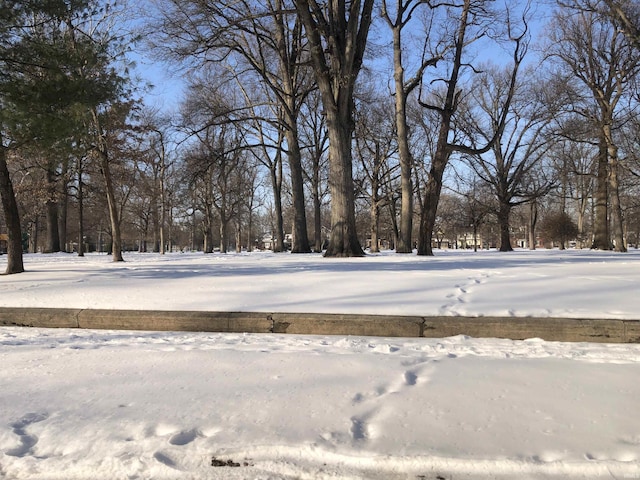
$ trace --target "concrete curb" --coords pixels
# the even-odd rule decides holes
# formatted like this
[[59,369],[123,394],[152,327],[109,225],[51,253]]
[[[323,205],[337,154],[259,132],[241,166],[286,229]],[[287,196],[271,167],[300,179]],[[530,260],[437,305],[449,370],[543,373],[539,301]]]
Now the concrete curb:
[[519,340],[530,338],[539,338],[549,341],[615,343],[640,343],[640,320],[492,317],[400,316],[337,314],[236,312],[166,311],[23,308],[0,307],[0,326],[11,326],[124,330],[183,331],[328,335],[339,335],[440,338],[457,335],[466,335],[479,338],[501,338]]

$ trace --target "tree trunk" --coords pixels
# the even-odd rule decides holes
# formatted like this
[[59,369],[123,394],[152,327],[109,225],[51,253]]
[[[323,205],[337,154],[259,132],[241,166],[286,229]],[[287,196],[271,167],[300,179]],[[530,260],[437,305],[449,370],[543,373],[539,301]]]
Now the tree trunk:
[[312,187],[314,188],[313,199],[314,223],[314,250],[318,253],[322,252],[323,237],[322,234],[321,209],[321,202],[319,190],[319,186],[320,185],[316,184]]
[[433,158],[426,185],[420,217],[420,227],[418,239],[418,255],[422,255],[433,256],[432,242],[433,238],[433,231],[435,227],[438,205],[443,184],[443,178],[444,172],[449,160],[450,152],[448,145],[448,138],[451,120],[451,116],[445,109],[441,115],[441,121],[436,151]]
[[58,224],[58,204],[53,200],[49,199],[46,203],[45,213],[46,223],[46,241],[44,253],[52,253],[60,251]]
[[84,195],[82,173],[83,173],[82,166],[82,160],[80,157],[78,160],[78,256],[83,258],[84,254]]
[[325,256],[330,257],[342,257],[365,256],[358,239],[355,218],[355,210],[354,187],[352,172],[351,131],[349,124],[351,118],[332,118],[328,117],[329,151],[330,168],[331,216],[331,229],[329,243]]
[[394,54],[395,109],[395,116],[401,177],[401,196],[400,229],[397,239],[396,253],[412,253],[413,205],[412,158],[409,146],[409,129],[407,124],[406,105],[407,97],[404,82],[404,70],[402,62],[401,26],[396,26],[393,30]]
[[329,244],[325,256],[338,257],[365,256],[357,237],[351,145],[354,126],[353,112],[355,83],[362,65],[374,4],[374,0],[353,1],[335,0],[321,6],[308,0],[295,0],[296,9],[305,30],[315,76],[326,116],[329,142],[329,178],[331,197],[331,230]]
[[60,251],[60,240],[58,226],[58,204],[56,200],[57,195],[55,178],[55,174],[51,168],[46,169],[47,193],[48,196],[45,207],[46,229],[47,235],[44,253],[52,253]]
[[221,253],[227,254],[228,236],[228,223],[226,219],[223,215],[221,215],[220,222],[219,230],[220,238],[219,248]]
[[111,176],[108,155],[106,152],[102,152],[101,158],[102,160],[102,171],[104,180],[111,225],[112,247],[112,256],[114,262],[120,262],[124,261],[122,254],[122,245],[119,214],[116,202],[114,189]]
[[498,214],[498,220],[500,232],[500,252],[508,252],[513,251],[510,239],[510,224],[509,220],[511,208],[511,205],[507,202],[502,200],[500,202]]
[[39,218],[36,214],[34,221],[29,224],[28,231],[29,238],[28,247],[28,253],[37,253],[38,239],[39,222]]
[[476,222],[474,222],[473,227],[473,248],[474,252],[477,252],[477,246],[478,230],[478,226]]
[[8,237],[7,248],[7,266],[4,274],[14,274],[24,272],[22,244],[22,235],[19,211],[6,160],[7,154],[7,150],[2,144],[2,136],[0,131],[0,194],[5,222],[6,224]]
[[165,229],[167,213],[166,188],[165,184],[166,168],[164,148],[164,143],[162,149],[160,172],[160,215],[159,234],[160,252],[163,256],[166,250],[165,245],[166,242],[165,237]]
[[237,221],[235,225],[235,252],[237,253],[241,253],[242,251],[242,233],[241,222]]
[[[151,197],[150,206],[150,212],[152,228],[153,235],[152,240],[152,250],[155,254],[161,251],[160,227],[159,212],[160,205],[159,207],[158,195],[155,192]],[[145,230],[148,232],[148,225]],[[144,222],[148,224],[148,220]],[[146,231],[145,233],[145,239],[146,237]]]
[[110,217],[112,242],[111,242],[113,262],[120,262],[124,261],[122,254],[122,244],[119,213],[115,195],[112,177],[110,170],[110,161],[107,141],[105,137],[97,110],[92,111],[93,120],[96,133],[97,148],[100,160],[101,173],[105,182],[105,187],[108,209]]
[[436,147],[427,181],[420,218],[420,228],[418,242],[418,255],[433,255],[432,244],[433,230],[435,226],[438,205],[443,184],[443,176],[452,151],[449,142],[452,118],[457,108],[458,88],[457,84],[462,66],[462,54],[465,44],[465,38],[469,13],[471,6],[470,0],[465,0],[463,7],[456,37],[454,59],[450,76],[447,82],[447,89],[443,107],[439,108],[440,122]]
[[66,160],[62,165],[63,169],[61,177],[60,187],[58,206],[58,225],[59,245],[61,250],[65,252],[69,252],[67,229],[68,216],[69,194],[68,176],[69,164]]
[[311,249],[309,243],[307,230],[306,207],[304,196],[304,183],[303,179],[301,155],[297,129],[293,125],[287,129],[286,134],[292,191],[293,213],[294,213],[293,224],[293,239],[291,253],[310,253]]
[[[607,142],[608,144],[609,181],[609,185],[611,197],[611,213],[613,234],[614,248],[616,252],[626,252],[627,250],[625,242],[624,231],[623,218],[619,192],[618,163],[618,154],[617,147],[613,144],[613,140]],[[607,132],[605,132],[605,136],[608,140],[612,138],[609,126],[607,126]]]
[[609,237],[608,214],[608,156],[606,146],[602,139],[599,148],[597,177],[596,181],[595,204],[594,211],[595,215],[594,222],[594,233],[592,249],[603,250],[610,250],[611,246]]
[[529,228],[529,250],[536,250],[536,228],[538,216],[538,210],[537,201],[530,202]]
[[205,202],[204,230],[204,241],[203,250],[205,254],[213,253],[213,231],[212,210],[211,206]]
[[69,198],[67,190],[66,182],[65,182],[63,190],[60,195],[62,195],[61,200],[58,205],[58,229],[59,241],[60,249],[65,252],[68,252],[67,230],[68,208]]
[[379,253],[379,245],[378,247],[379,240],[378,236],[379,228],[379,208],[377,202],[373,198],[371,209],[371,220],[370,235],[371,239],[370,252],[373,253]]
[[282,162],[277,160],[270,170],[272,185],[272,189],[274,197],[275,232],[271,232],[275,234],[274,244],[272,247],[274,252],[284,252],[284,226],[282,206]]

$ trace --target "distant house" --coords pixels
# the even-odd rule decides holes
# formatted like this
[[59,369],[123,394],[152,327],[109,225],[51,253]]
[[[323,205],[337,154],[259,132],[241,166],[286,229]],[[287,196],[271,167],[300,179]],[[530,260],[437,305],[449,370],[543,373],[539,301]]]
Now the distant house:
[[[266,250],[273,250],[275,243],[275,237],[271,235],[265,235],[261,240],[259,248]],[[292,238],[293,238],[291,234],[285,234],[284,239],[284,244],[285,250],[290,250],[292,242]]]

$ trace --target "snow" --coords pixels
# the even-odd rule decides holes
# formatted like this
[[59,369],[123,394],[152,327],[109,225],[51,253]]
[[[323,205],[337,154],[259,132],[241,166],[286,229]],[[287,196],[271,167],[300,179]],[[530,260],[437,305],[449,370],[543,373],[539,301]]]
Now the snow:
[[[545,342],[539,339],[520,341],[458,337],[439,339],[409,339],[368,337],[104,331],[2,327],[0,337],[0,479],[483,479],[640,478],[640,418],[637,414],[640,395],[640,345]],[[433,258],[389,254],[371,255],[363,259],[326,259],[319,256],[261,253],[217,255],[185,254],[127,254],[125,264],[113,264],[107,255],[25,255],[26,273],[0,277],[0,307],[39,307],[406,314],[536,316],[637,319],[640,315],[640,252],[542,251],[532,252],[440,252]]]

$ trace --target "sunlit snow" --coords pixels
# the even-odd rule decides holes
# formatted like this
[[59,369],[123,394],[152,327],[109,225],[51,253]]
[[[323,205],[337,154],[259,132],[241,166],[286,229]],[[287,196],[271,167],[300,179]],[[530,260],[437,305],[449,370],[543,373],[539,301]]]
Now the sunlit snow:
[[[555,343],[534,339],[519,341],[457,337],[441,339],[409,339],[362,337],[59,330],[0,327],[0,479],[483,479],[640,478],[640,345]],[[640,318],[640,252],[541,251],[535,252],[439,252],[435,258],[385,254],[358,259],[327,259],[320,256],[261,253],[220,255],[186,254],[126,254],[126,263],[114,264],[107,255],[26,255],[24,275],[0,276],[0,307],[41,307],[452,315],[551,316],[581,318]],[[0,271],[7,259],[0,255]]]

